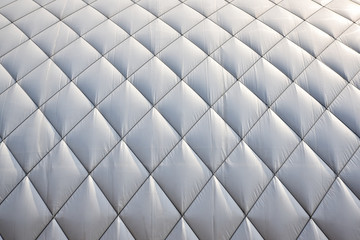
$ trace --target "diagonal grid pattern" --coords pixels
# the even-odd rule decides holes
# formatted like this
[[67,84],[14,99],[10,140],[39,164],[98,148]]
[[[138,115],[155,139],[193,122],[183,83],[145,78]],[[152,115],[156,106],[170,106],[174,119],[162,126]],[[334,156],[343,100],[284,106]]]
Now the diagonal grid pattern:
[[[153,4],[149,1],[77,0],[42,1],[16,0],[0,3],[0,162],[0,181],[0,239],[30,239],[56,237],[63,239],[179,239],[183,237],[203,239],[226,239],[250,236],[268,239],[305,239],[319,236],[334,239],[352,239],[360,234],[356,224],[360,218],[360,203],[356,170],[360,142],[358,113],[360,58],[358,47],[353,39],[359,39],[360,6],[358,1],[307,1],[303,5],[292,0],[223,1],[219,0],[209,3],[200,0],[176,1],[157,0]],[[300,172],[311,167],[308,177],[319,184],[312,187]],[[335,222],[334,215],[343,219],[342,224]],[[7,229],[9,223],[15,223],[15,230]],[[60,184],[67,175],[69,184]],[[20,210],[30,215],[23,219]],[[247,176],[249,169],[256,178]],[[330,209],[345,209],[341,213]],[[34,205],[27,205],[29,197]]]

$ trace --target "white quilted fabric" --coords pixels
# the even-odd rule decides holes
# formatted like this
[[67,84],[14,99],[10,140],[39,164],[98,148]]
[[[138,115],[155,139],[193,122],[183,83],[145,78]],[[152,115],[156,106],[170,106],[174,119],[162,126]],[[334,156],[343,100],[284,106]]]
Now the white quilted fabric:
[[122,239],[192,239],[217,240],[224,239],[317,240],[324,239],[355,240],[360,238],[360,0],[1,0],[0,5],[0,240],[23,239],[63,240]]

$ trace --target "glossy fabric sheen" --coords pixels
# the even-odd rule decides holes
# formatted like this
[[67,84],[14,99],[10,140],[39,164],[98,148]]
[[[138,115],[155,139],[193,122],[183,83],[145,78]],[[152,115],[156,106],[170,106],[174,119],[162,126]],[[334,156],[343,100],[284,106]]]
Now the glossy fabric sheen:
[[0,240],[22,239],[61,240],[123,239],[172,240],[190,239],[219,240],[223,239],[318,240],[327,239],[360,240],[360,0],[1,0],[0,5]]

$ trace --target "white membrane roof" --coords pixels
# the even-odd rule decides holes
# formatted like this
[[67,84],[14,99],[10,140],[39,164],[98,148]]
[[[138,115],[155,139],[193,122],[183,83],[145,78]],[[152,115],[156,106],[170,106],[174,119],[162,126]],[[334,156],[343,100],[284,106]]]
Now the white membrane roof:
[[360,0],[122,0],[1,0],[0,5],[0,240],[23,239],[80,240],[111,239],[202,239],[207,240],[234,239],[306,240],[319,239],[360,240]]

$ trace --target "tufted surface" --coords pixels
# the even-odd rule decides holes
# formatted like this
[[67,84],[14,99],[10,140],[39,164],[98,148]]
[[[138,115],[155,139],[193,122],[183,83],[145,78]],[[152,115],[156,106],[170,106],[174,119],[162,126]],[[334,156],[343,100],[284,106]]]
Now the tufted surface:
[[341,239],[360,240],[360,0],[187,0],[182,2],[173,0],[1,0],[0,5],[0,239],[206,239]]

